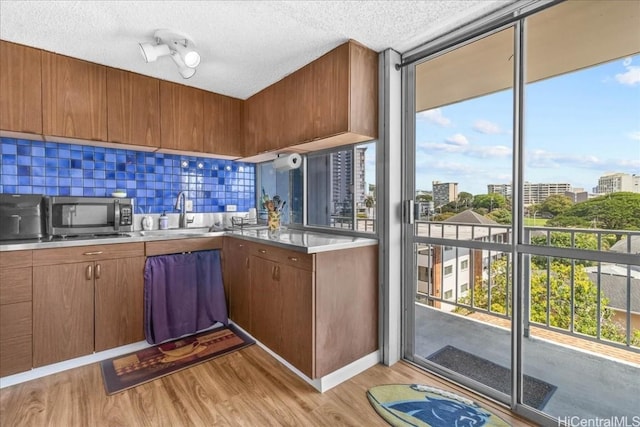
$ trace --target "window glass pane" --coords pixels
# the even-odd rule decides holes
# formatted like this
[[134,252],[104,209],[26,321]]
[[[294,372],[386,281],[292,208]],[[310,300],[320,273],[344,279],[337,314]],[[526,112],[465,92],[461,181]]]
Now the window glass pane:
[[[498,192],[493,185],[505,183],[510,188],[512,176],[513,70],[513,29],[509,28],[424,62],[416,66],[415,185],[418,208],[417,235],[463,240],[477,240],[496,241],[499,236],[508,235],[511,221],[511,191]],[[450,226],[446,224],[469,224],[469,226]]]
[[[640,204],[640,73],[640,38],[636,29],[624,25],[631,17],[640,15],[638,4],[612,1],[608,2],[566,2],[529,18],[527,22],[527,74],[530,83],[526,85],[525,122],[525,177],[524,200],[528,225],[618,229],[634,229],[640,227],[640,217],[628,209]],[[551,235],[551,244],[569,247],[570,242]]]
[[375,173],[375,143],[369,143],[327,153],[309,154],[307,158],[307,221],[309,225],[339,228],[368,232],[375,232],[375,196],[376,192]]
[[258,220],[265,224],[267,220],[267,212],[262,200],[264,196],[272,199],[277,195],[281,201],[282,210],[281,217],[281,224],[286,225],[290,223],[296,223],[300,224],[302,221],[302,171],[300,168],[288,171],[279,171],[272,167],[272,162],[265,162],[258,165],[257,169],[261,188],[259,190],[257,203],[258,215]]

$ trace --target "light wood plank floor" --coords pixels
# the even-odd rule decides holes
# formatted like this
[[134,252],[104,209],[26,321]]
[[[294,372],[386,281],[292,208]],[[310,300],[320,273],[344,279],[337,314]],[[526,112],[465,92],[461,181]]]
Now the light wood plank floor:
[[515,426],[530,425],[494,403],[478,397],[403,362],[391,366],[377,365],[322,395],[292,373],[257,345],[244,349],[109,397],[105,393],[99,364],[94,364],[9,387],[0,390],[0,426],[19,426],[208,426],[383,426],[387,425],[370,406],[365,394],[367,389],[376,385],[396,383],[421,383],[456,392],[483,403]]

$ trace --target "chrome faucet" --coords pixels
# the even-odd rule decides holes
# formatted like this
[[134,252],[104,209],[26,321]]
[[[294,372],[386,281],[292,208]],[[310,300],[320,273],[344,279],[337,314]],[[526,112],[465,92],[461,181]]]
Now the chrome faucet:
[[187,228],[188,223],[192,223],[194,219],[190,219],[190,220],[186,218],[186,195],[184,191],[180,191],[177,196],[175,207],[180,212],[179,219],[179,228]]

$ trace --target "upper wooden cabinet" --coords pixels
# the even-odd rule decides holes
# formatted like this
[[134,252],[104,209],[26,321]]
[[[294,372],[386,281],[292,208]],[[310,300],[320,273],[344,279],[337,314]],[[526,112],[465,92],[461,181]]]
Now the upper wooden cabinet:
[[0,42],[0,130],[41,134],[42,130],[41,66],[41,51],[36,49],[3,41]]
[[112,68],[107,68],[107,100],[108,122],[108,140],[112,142],[131,144],[150,147],[160,147],[160,115],[159,92],[159,80],[133,73]]
[[239,99],[221,95],[210,92],[204,92],[204,132],[203,151],[207,153],[214,153],[224,155],[239,157],[244,156],[245,152],[243,142],[242,126],[243,116],[243,101]]
[[106,67],[100,65],[42,51],[42,99],[43,133],[50,136],[65,137],[89,140],[107,141],[107,108],[106,85]]
[[182,151],[203,152],[203,135],[204,91],[194,88],[160,80],[161,148]]
[[377,53],[351,41],[336,48],[315,61],[248,99],[245,118],[247,152],[252,155],[289,148],[295,151],[310,151],[371,140],[378,137],[378,57]]

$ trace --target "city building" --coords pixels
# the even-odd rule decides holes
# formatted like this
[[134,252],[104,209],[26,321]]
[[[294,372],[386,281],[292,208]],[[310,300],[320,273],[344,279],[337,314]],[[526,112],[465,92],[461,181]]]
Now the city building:
[[[366,196],[365,167],[365,154],[367,147],[358,147],[354,151],[350,150],[339,151],[331,154],[331,175],[332,179],[331,184],[332,191],[331,196],[333,214],[345,214],[344,210],[352,205],[353,198],[355,193],[356,204],[363,207]],[[355,152],[355,160],[353,158]]]
[[618,192],[640,192],[640,176],[623,173],[607,173],[599,178],[597,186],[593,188],[593,192],[600,195]]
[[458,183],[443,183],[439,181],[433,181],[432,184],[433,200],[436,208],[447,204],[448,203],[456,200],[458,195]]
[[[568,183],[531,183],[525,182],[523,191],[524,189],[523,199],[525,205],[529,205],[542,202],[551,195],[564,195],[568,192],[572,192],[572,186]],[[512,191],[511,184],[489,184],[487,187],[488,194],[497,193],[510,198]]]

